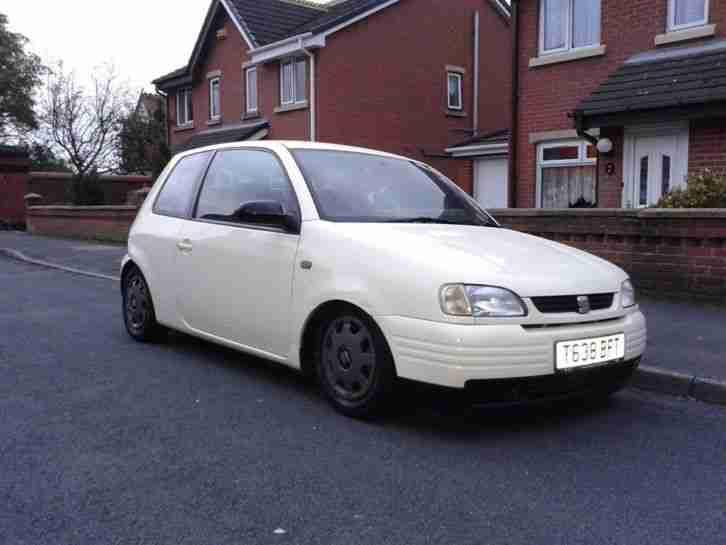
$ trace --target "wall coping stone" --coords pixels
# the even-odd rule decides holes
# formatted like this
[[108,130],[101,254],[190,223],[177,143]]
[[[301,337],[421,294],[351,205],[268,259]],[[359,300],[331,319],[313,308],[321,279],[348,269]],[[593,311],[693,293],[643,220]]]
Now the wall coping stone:
[[[149,176],[139,175],[102,175],[98,178],[103,181],[124,183],[133,182],[152,184],[154,180]],[[74,178],[76,174],[65,172],[51,172],[31,171],[29,174],[31,179],[36,180],[70,180]]]
[[604,208],[582,209],[530,209],[515,208],[511,209],[488,209],[489,213],[495,217],[499,216],[506,217],[563,217],[574,218],[581,217],[585,218],[596,217],[614,217],[644,219],[660,219],[677,218],[694,219],[713,218],[726,220],[726,209],[658,209],[654,208],[640,209],[608,209]]

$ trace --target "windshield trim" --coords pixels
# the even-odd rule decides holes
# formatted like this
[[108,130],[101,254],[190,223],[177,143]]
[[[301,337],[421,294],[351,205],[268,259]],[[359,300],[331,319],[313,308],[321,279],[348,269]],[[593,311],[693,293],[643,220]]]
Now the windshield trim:
[[[429,165],[413,159],[387,154],[378,154],[374,152],[343,150],[332,148],[317,148],[301,147],[288,149],[303,176],[304,181],[315,205],[318,216],[321,220],[337,223],[348,223],[411,224],[428,225],[432,224],[497,228],[502,226],[469,195],[455,183],[447,177]],[[390,159],[409,163],[429,175],[434,183],[440,187],[453,192],[459,197],[466,210],[473,214],[469,222],[435,221],[414,221],[419,218],[410,218],[412,221],[405,221],[409,218],[393,218],[362,216],[358,217],[346,216],[336,216],[325,214],[316,191],[310,181],[311,176],[298,158],[299,153],[334,153],[369,156],[378,158],[383,157]]]

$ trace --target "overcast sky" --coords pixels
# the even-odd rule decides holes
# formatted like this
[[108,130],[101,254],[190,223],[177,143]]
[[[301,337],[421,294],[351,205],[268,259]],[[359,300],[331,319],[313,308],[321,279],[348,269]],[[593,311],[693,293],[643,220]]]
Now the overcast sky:
[[48,65],[55,60],[63,60],[66,67],[74,69],[81,75],[90,72],[94,67],[111,61],[134,88],[153,90],[152,80],[187,63],[211,0],[77,0],[36,2],[28,0],[1,0],[0,11],[8,16],[10,28],[25,35],[31,40],[30,49],[40,55]]

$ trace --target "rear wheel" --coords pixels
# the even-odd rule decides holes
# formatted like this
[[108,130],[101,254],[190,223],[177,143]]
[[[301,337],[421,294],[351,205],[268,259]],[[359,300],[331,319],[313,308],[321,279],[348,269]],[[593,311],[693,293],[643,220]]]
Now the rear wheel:
[[372,320],[357,310],[347,308],[333,314],[320,325],[316,363],[318,380],[323,391],[334,407],[343,414],[351,417],[369,419],[379,416],[388,408],[396,377],[392,358],[387,344],[380,330]]
[[123,299],[123,309],[124,319],[127,331],[131,337],[140,342],[147,342],[158,340],[165,330],[157,322],[152,299],[146,282],[139,268],[134,267],[124,276],[122,289]]

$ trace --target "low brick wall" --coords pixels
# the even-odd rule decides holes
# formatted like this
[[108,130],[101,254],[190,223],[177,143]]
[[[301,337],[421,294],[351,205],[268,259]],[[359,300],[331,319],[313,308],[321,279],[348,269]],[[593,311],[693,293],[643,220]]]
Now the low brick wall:
[[60,206],[35,206],[28,208],[26,218],[27,228],[30,233],[34,234],[58,237],[120,242],[126,242],[130,227],[136,216],[138,208],[134,206],[104,206],[82,207]]
[[[59,205],[69,203],[70,189],[74,176],[70,173],[48,172],[29,172],[26,192],[42,195],[41,205]],[[127,195],[131,192],[153,184],[153,179],[147,176],[125,175],[106,175],[100,177],[98,184],[103,194],[103,205],[125,205],[127,201]]]
[[628,210],[618,209],[574,209],[562,210],[502,209],[490,211],[500,223],[506,227],[540,236],[579,248],[604,258],[620,266],[630,274],[639,289],[665,295],[693,297],[726,303],[726,209],[663,210],[659,209]]

